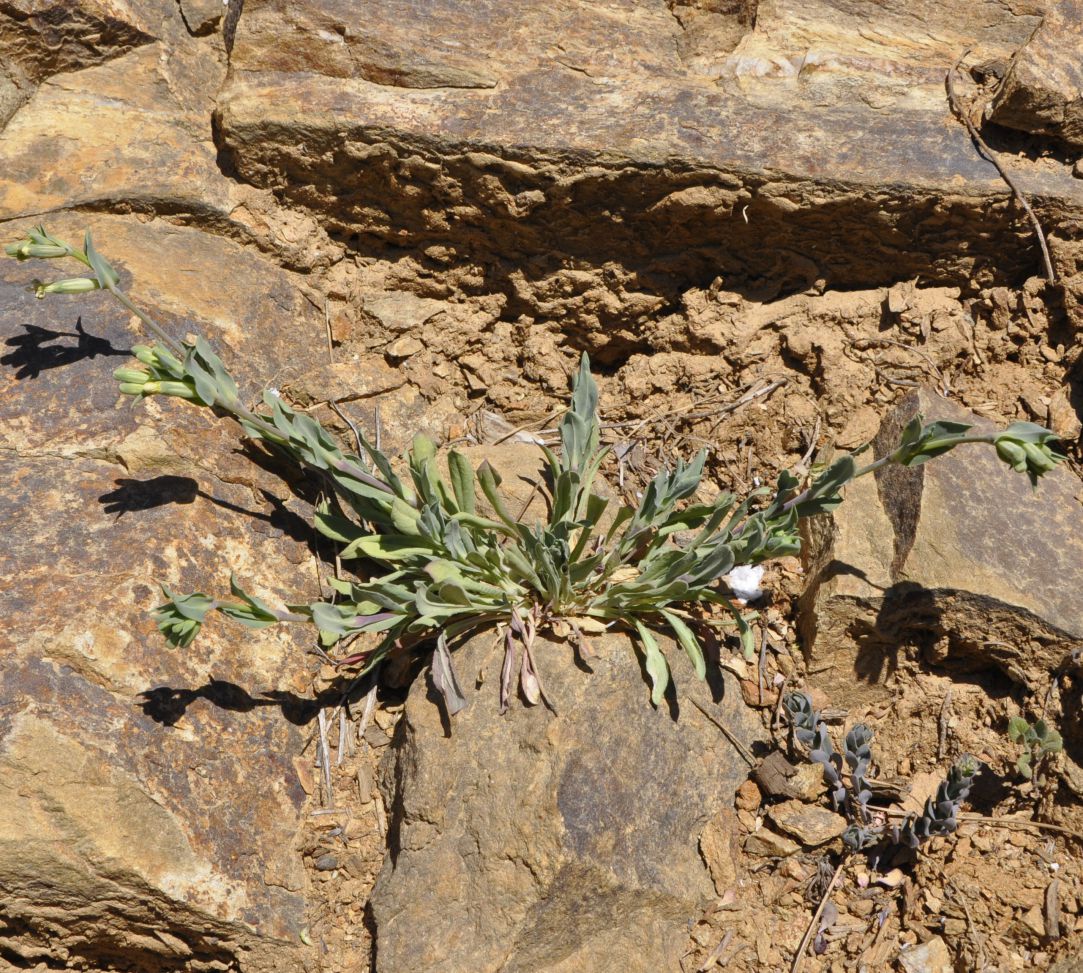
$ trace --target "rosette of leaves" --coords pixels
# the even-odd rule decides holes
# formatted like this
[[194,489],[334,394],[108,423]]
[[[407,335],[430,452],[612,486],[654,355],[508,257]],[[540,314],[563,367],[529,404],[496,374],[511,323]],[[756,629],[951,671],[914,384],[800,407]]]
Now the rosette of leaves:
[[907,818],[901,827],[897,826],[892,829],[892,839],[895,844],[916,849],[931,837],[948,835],[956,831],[961,804],[967,797],[979,768],[977,761],[969,755],[964,755],[951,767],[945,780],[940,784],[934,797],[927,798],[922,814]]
[[[807,746],[809,760],[822,766],[834,808],[844,813],[849,823],[842,837],[845,843],[855,851],[873,846],[885,837],[885,828],[874,826],[869,804],[872,794],[867,778],[873,759],[871,746],[874,734],[865,724],[857,724],[846,734],[844,750],[849,779],[849,786],[842,773],[842,758],[834,751],[826,726],[812,706],[811,698],[803,691],[787,694],[783,702],[798,741]],[[968,795],[979,766],[971,756],[962,756],[950,769],[946,778],[939,786],[935,797],[927,799],[922,814],[909,816],[902,825],[892,827],[887,834],[892,844],[915,850],[932,836],[950,834],[955,830],[960,806]]]
[[[157,343],[133,348],[135,362],[115,372],[123,394],[174,396],[239,422],[245,433],[324,479],[329,497],[315,513],[315,528],[341,546],[339,557],[360,567],[354,577],[333,580],[334,601],[276,607],[247,594],[233,581],[234,602],[168,592],[156,615],[160,629],[174,644],[188,645],[212,611],[251,627],[299,621],[313,623],[326,650],[366,637],[362,647],[334,660],[373,669],[389,654],[435,642],[433,675],[453,712],[464,704],[448,650],[453,639],[486,626],[504,626],[505,656],[500,689],[501,707],[506,707],[517,677],[528,702],[545,697],[534,649],[535,634],[545,625],[567,631],[585,648],[588,636],[617,626],[633,634],[644,657],[654,704],[659,705],[670,682],[669,666],[655,634],[668,629],[703,679],[707,666],[696,626],[717,623],[695,606],[720,606],[735,625],[746,655],[753,657],[752,631],[721,580],[732,568],[799,552],[798,520],[836,507],[845,484],[890,462],[914,465],[964,442],[991,442],[1005,461],[1037,479],[1060,459],[1047,445],[1052,434],[1037,427],[974,438],[959,424],[910,424],[896,453],[863,467],[844,453],[800,492],[798,478],[783,471],[774,489],[760,488],[740,502],[731,492],[697,503],[706,452],[655,475],[636,506],[611,504],[593,488],[608,449],[599,442],[598,394],[585,354],[573,384],[570,406],[559,424],[560,451],[546,450],[548,517],[526,525],[510,514],[500,492],[500,474],[486,463],[475,470],[461,452],[448,452],[448,480],[438,474],[435,443],[416,436],[400,477],[388,457],[358,434],[356,452],[344,448],[313,416],[293,410],[277,393],[268,390],[254,409],[242,404],[236,383],[207,341],[178,342],[120,289],[120,275],[95,250],[89,232],[80,251],[38,226],[6,252],[20,260],[72,258],[90,268],[94,276],[33,284],[36,296],[104,290],[140,318]],[[840,768],[842,759],[823,750],[828,764]],[[489,516],[480,512],[479,498],[487,500]]]
[[1023,746],[1024,751],[1017,760],[1016,768],[1022,776],[1029,778],[1036,782],[1043,768],[1052,755],[1063,750],[1063,741],[1060,733],[1049,727],[1045,721],[1040,719],[1032,725],[1022,717],[1014,717],[1009,720],[1008,736],[1012,743]]

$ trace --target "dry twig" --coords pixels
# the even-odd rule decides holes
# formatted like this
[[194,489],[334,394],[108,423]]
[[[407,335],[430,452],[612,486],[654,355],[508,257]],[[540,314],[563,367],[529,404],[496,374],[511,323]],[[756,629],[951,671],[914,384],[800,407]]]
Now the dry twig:
[[953,113],[964,123],[971,138],[981,155],[995,167],[1015,198],[1026,212],[1034,228],[1042,253],[1047,280],[1051,284],[1055,284],[1056,280],[1047,243],[1043,229],[1037,217],[1027,200],[997,156],[984,141],[958,98],[954,85],[954,76],[969,53],[968,48],[946,74],[946,87],[949,105]]
[[845,858],[837,867],[821,899],[820,903],[809,924],[799,946],[789,973],[797,973],[803,964],[808,946],[833,891],[841,875],[845,862]]

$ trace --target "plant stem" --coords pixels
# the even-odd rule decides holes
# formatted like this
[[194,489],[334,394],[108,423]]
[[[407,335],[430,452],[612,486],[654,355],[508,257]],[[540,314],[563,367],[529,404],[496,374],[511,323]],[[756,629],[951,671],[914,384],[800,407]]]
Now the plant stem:
[[110,285],[107,289],[123,306],[137,316],[154,336],[179,357],[183,358],[185,353],[183,345],[169,336],[157,322],[132,302],[125,293],[115,285]]

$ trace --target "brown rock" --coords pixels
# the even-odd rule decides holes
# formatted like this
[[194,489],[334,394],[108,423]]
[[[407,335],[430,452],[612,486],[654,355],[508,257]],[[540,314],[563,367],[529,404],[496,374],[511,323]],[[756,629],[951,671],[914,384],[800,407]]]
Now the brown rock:
[[[1083,606],[1073,593],[1083,589],[1083,511],[1077,498],[1083,485],[1066,466],[1043,478],[1035,493],[1024,476],[1009,471],[988,446],[969,445],[910,470],[893,467],[849,485],[844,503],[831,516],[808,523],[809,586],[800,603],[800,625],[807,652],[821,671],[816,682],[832,701],[846,699],[851,706],[883,696],[894,653],[907,644],[923,650],[931,661],[965,671],[995,666],[1020,683],[1035,684],[1061,663],[1072,640],[1083,634]],[[896,442],[901,427],[914,413],[972,423],[980,431],[992,425],[928,391],[920,391],[886,420],[874,447],[878,456]]]
[[802,847],[793,841],[766,828],[762,828],[746,837],[744,848],[747,853],[763,857],[787,857],[800,851]]
[[723,808],[710,820],[699,837],[699,849],[704,861],[707,865],[717,894],[721,896],[737,882],[736,862],[739,852],[739,825],[735,815],[731,809]]
[[825,808],[796,801],[789,801],[782,804],[773,806],[769,809],[768,816],[778,829],[795,838],[807,847],[817,847],[841,836],[848,826],[845,818]]
[[759,788],[754,780],[746,780],[737,790],[735,801],[735,805],[738,809],[748,811],[754,811],[758,809],[762,800]]
[[[748,768],[723,736],[682,698],[691,695],[747,742],[761,732],[740,704],[732,677],[720,674],[727,688],[718,705],[673,644],[664,646],[680,690],[679,714],[666,706],[654,711],[634,649],[624,637],[595,638],[591,675],[576,668],[568,645],[538,641],[536,651],[542,679],[558,713],[515,705],[505,717],[498,716],[497,685],[503,653],[486,632],[457,650],[453,658],[463,684],[483,674],[485,684],[447,730],[427,679],[419,680],[411,691],[391,755],[381,770],[381,786],[390,810],[391,848],[372,898],[381,970],[563,971],[605,969],[651,972],[674,968],[687,937],[687,921],[716,890],[697,847],[701,832],[732,800]],[[718,825],[707,841],[724,841]]]
[[1061,0],[1051,4],[1034,36],[1013,56],[989,110],[989,118],[997,124],[1036,134],[1052,136],[1075,149],[1083,149],[1083,69],[1081,65],[1078,30],[1083,20],[1083,2],[1079,0]]
[[[16,525],[0,550],[0,789],[0,890],[8,923],[1,935],[56,963],[123,953],[135,965],[152,966],[184,951],[247,971],[298,969],[304,876],[295,850],[305,795],[290,758],[301,750],[306,703],[281,687],[308,640],[303,630],[249,632],[215,617],[191,647],[172,650],[156,631],[147,611],[162,600],[155,582],[228,596],[228,573],[270,600],[308,600],[315,595],[308,544],[296,538],[294,502],[278,478],[239,455],[237,428],[175,401],[119,402],[112,374],[136,338],[129,314],[101,294],[79,301],[35,300],[26,293],[27,266],[0,262],[0,316],[7,353],[0,379],[0,438],[6,458],[0,493],[0,522]],[[89,219],[103,252],[117,260],[125,285],[134,271],[137,291],[175,335],[198,327],[243,377],[307,368],[320,324],[287,273],[218,236],[113,217]],[[57,216],[49,227],[68,238],[87,219]],[[220,276],[247,284],[213,294],[211,279]]]
[[794,765],[779,751],[772,751],[761,763],[754,773],[757,782],[761,791],[767,796],[814,801],[823,795],[824,790],[822,769],[818,766],[804,761]]
[[943,939],[938,936],[934,936],[926,942],[899,953],[898,962],[904,973],[952,973],[954,968],[949,951]]
[[[900,0],[812,6],[791,0],[759,6],[754,16],[700,8],[690,22],[689,5],[616,0],[603,6],[558,0],[501,7],[464,0],[395,4],[364,0],[247,0],[231,57],[234,71],[219,100],[217,120],[224,155],[243,179],[280,194],[374,255],[407,248],[438,254],[450,274],[466,274],[536,319],[563,322],[594,355],[625,360],[630,350],[649,350],[642,328],[656,310],[679,297],[707,260],[721,275],[768,278],[775,293],[799,274],[829,287],[934,277],[949,286],[970,279],[976,263],[1004,276],[1031,259],[1000,207],[1005,187],[950,117],[943,96],[944,67],[980,37],[981,56],[1009,58],[1038,26],[1041,14],[979,13],[969,5],[936,2],[923,5],[921,39],[914,41],[912,4]],[[1061,167],[1027,167],[1018,174],[1024,191],[1050,208],[1080,204],[1083,188]],[[814,260],[779,263],[780,246]],[[915,219],[914,206],[937,217]]]

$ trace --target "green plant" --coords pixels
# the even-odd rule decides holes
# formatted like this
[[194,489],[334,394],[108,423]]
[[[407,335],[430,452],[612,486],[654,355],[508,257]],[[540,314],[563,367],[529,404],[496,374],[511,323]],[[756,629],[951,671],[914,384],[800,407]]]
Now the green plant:
[[[873,732],[864,724],[856,724],[845,736],[844,755],[835,751],[825,724],[806,693],[793,691],[784,698],[783,703],[798,741],[806,746],[808,759],[821,766],[835,810],[844,813],[849,823],[842,837],[845,844],[853,851],[880,846],[873,856],[877,861],[883,857],[884,845],[916,850],[930,837],[947,835],[955,831],[961,805],[968,795],[979,766],[972,756],[965,755],[957,760],[939,786],[935,797],[928,798],[921,813],[908,816],[903,823],[889,828],[875,823],[876,815],[870,805],[872,794],[868,776],[873,760],[872,748]],[[843,772],[843,755],[849,771],[847,776]]]
[[1027,777],[1036,785],[1052,755],[1063,750],[1063,741],[1059,732],[1048,727],[1045,721],[1040,719],[1031,725],[1023,717],[1012,717],[1009,722],[1007,733],[1011,742],[1024,747],[1024,751],[1017,760],[1016,768],[1022,776]]
[[[476,471],[461,452],[448,452],[449,481],[438,475],[435,443],[418,435],[406,457],[406,476],[400,477],[387,457],[358,434],[359,454],[346,450],[311,416],[294,411],[276,392],[266,391],[255,410],[242,404],[235,382],[204,338],[178,343],[119,289],[120,275],[95,251],[89,232],[81,251],[37,227],[6,251],[18,259],[74,258],[94,275],[32,285],[37,296],[104,290],[141,319],[158,344],[132,348],[137,363],[115,371],[121,392],[140,398],[158,394],[181,398],[239,422],[246,434],[321,476],[331,495],[315,512],[315,528],[341,546],[341,560],[365,560],[375,565],[370,576],[334,580],[335,601],[272,607],[230,582],[236,601],[223,602],[203,594],[176,595],[165,588],[166,601],[154,612],[160,629],[173,644],[189,645],[212,610],[254,629],[293,620],[314,623],[325,648],[370,635],[368,647],[336,660],[370,669],[387,656],[435,640],[433,677],[453,713],[464,703],[449,653],[449,640],[484,626],[504,626],[505,656],[500,688],[501,708],[506,708],[516,680],[530,703],[545,697],[534,645],[535,635],[544,625],[567,631],[586,650],[586,636],[617,625],[632,633],[642,651],[656,706],[669,685],[669,667],[654,634],[662,627],[671,631],[702,679],[707,666],[696,627],[721,624],[694,606],[721,606],[733,621],[747,656],[753,652],[751,629],[721,581],[733,568],[799,552],[798,520],[835,508],[845,483],[892,463],[914,466],[964,443],[985,443],[1034,482],[1061,458],[1048,447],[1054,435],[1037,425],[1017,422],[996,435],[969,435],[969,426],[948,422],[910,422],[892,454],[862,467],[851,453],[838,457],[802,491],[798,478],[784,471],[773,490],[762,487],[740,502],[727,492],[706,503],[693,501],[701,482],[706,452],[655,475],[636,506],[619,505],[606,519],[610,503],[593,489],[607,450],[600,442],[596,387],[585,354],[574,382],[570,405],[559,425],[560,453],[545,450],[549,514],[543,522],[523,524],[510,514],[501,495],[499,474],[485,462]],[[479,513],[482,496],[491,514]]]

